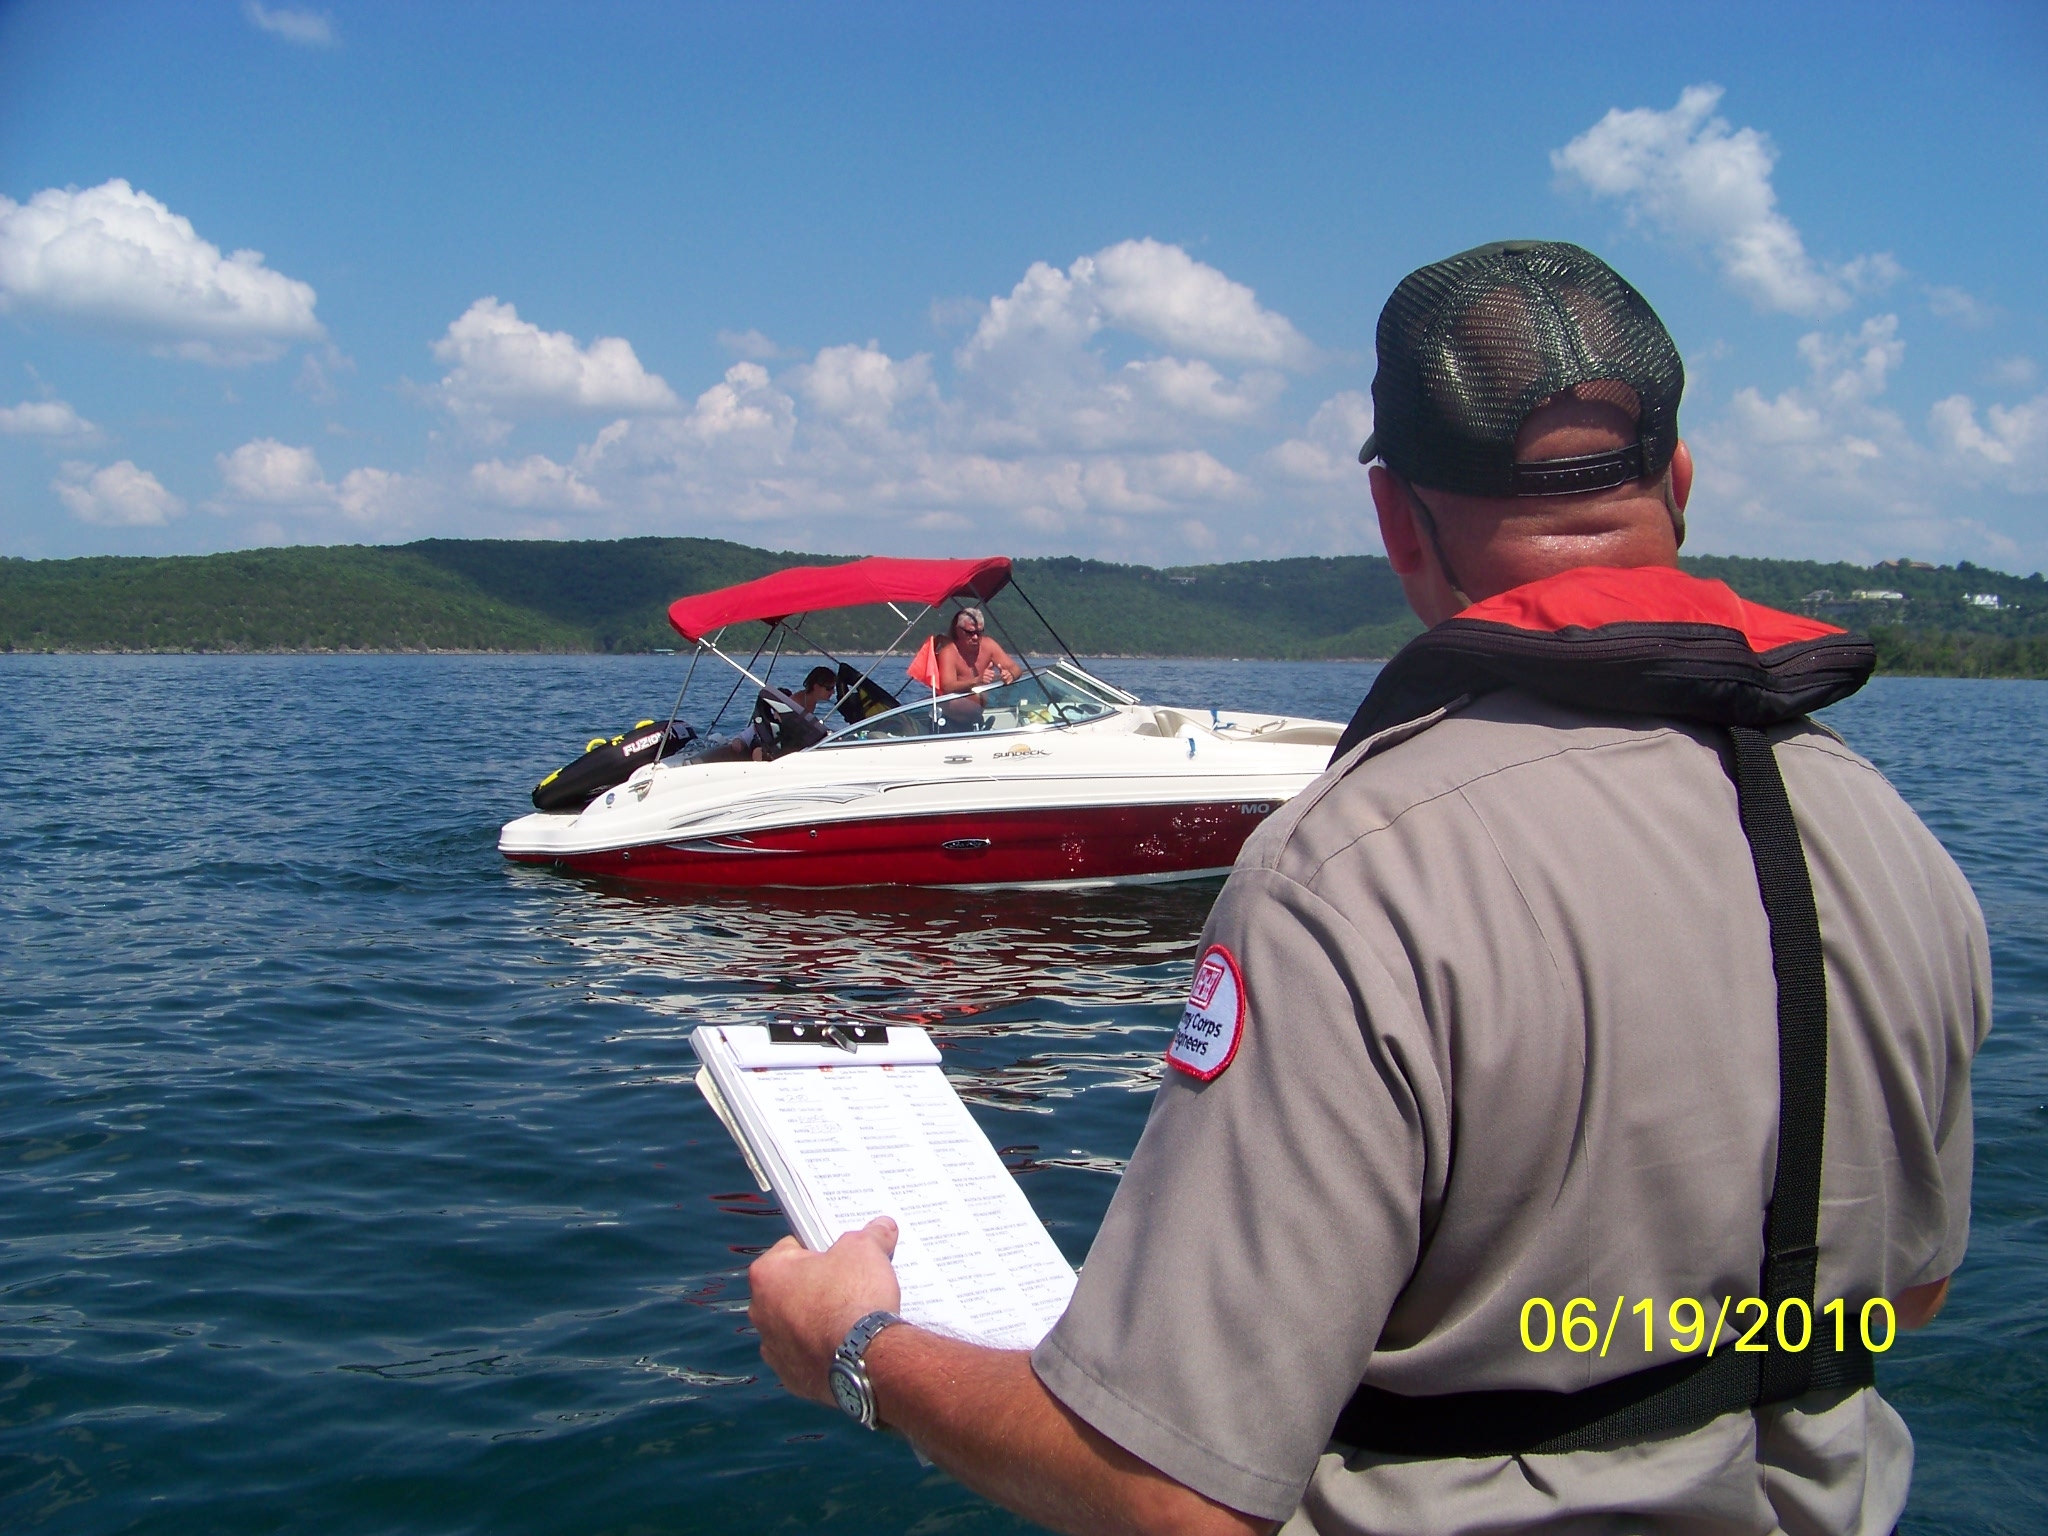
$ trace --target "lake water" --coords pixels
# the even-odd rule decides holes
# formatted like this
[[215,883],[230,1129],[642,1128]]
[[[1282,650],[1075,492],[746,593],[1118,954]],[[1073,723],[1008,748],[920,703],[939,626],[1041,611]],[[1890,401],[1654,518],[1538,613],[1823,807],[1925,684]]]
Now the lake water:
[[[47,1532],[646,1533],[745,1530],[1012,1531],[1024,1528],[885,1440],[772,1388],[745,1327],[744,1265],[784,1230],[690,1083],[692,1025],[829,1008],[928,1024],[947,1046],[948,1070],[1070,1257],[1081,1259],[1141,1125],[1213,885],[1079,895],[860,894],[658,899],[501,864],[493,840],[532,782],[592,735],[665,706],[680,674],[674,658],[0,658],[0,1336],[0,1529]],[[2048,758],[2048,684],[1880,680],[1829,718],[1894,779],[1970,874],[1991,922],[1999,1021],[1976,1074],[1978,1165],[1974,1244],[1947,1312],[1886,1357],[1882,1378],[1920,1443],[1911,1533],[2048,1530]],[[1104,662],[1102,672],[1153,699],[1347,717],[1374,669],[1351,664]]]

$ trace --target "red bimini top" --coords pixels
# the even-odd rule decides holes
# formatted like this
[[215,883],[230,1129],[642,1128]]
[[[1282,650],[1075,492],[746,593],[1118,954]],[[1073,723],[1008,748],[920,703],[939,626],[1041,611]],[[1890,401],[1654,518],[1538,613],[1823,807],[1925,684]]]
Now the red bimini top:
[[839,565],[794,567],[745,583],[677,600],[669,609],[670,624],[693,644],[705,635],[732,623],[751,621],[777,622],[796,613],[887,603],[935,604],[953,597],[972,596],[986,601],[1011,581],[1011,562],[1006,556],[972,560],[942,560],[871,557]]

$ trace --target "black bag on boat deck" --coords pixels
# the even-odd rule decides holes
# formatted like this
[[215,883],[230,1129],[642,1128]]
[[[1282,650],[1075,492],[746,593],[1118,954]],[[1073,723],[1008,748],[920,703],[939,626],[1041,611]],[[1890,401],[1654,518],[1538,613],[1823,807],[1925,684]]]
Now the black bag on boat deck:
[[837,670],[842,695],[836,711],[850,725],[898,706],[900,701],[893,695],[846,663],[840,663]]
[[696,738],[693,729],[679,722],[666,730],[662,722],[645,719],[626,732],[611,738],[593,738],[582,757],[546,776],[531,794],[535,808],[546,813],[582,809],[601,792],[626,780],[636,768],[655,760],[669,756]]

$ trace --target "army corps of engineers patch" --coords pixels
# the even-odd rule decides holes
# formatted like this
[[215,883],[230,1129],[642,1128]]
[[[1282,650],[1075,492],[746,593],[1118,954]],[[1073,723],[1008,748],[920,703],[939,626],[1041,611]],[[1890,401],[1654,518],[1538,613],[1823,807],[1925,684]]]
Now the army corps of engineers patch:
[[1246,996],[1241,971],[1233,954],[1222,944],[1213,944],[1202,954],[1182,1017],[1166,1052],[1169,1065],[1204,1082],[1213,1080],[1232,1062],[1242,1039],[1246,1014]]

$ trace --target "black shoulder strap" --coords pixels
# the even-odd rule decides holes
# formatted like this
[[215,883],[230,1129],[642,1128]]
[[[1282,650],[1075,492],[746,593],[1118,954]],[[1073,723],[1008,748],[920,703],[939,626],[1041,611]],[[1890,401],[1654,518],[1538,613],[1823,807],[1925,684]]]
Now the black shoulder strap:
[[[1827,1086],[1827,1001],[1821,937],[1810,875],[1780,769],[1769,741],[1757,729],[1729,727],[1739,807],[1769,925],[1777,991],[1780,1108],[1773,1192],[1766,1216],[1766,1253],[1760,1287],[1774,1320],[1783,1301],[1796,1297],[1812,1309],[1817,1285],[1818,1232]],[[1783,1401],[1809,1391],[1813,1353],[1773,1349],[1763,1356],[1759,1402]]]
[[[1783,779],[1769,740],[1756,728],[1729,726],[1733,754],[1727,761],[1768,922],[1777,993],[1780,1097],[1777,1155],[1759,1287],[1773,1325],[1762,1330],[1766,1352],[1738,1352],[1725,1347],[1569,1393],[1527,1389],[1412,1397],[1361,1385],[1340,1415],[1331,1438],[1362,1449],[1402,1455],[1470,1457],[1596,1449],[1696,1429],[1724,1414],[1799,1397],[1817,1389],[1872,1385],[1875,1365],[1857,1329],[1847,1329],[1840,1353],[1814,1314],[1819,1206],[1827,1084],[1827,1000],[1821,936],[1810,876]],[[1792,1351],[1777,1347],[1775,1323],[1782,1303],[1796,1297],[1809,1309],[1808,1349]]]

